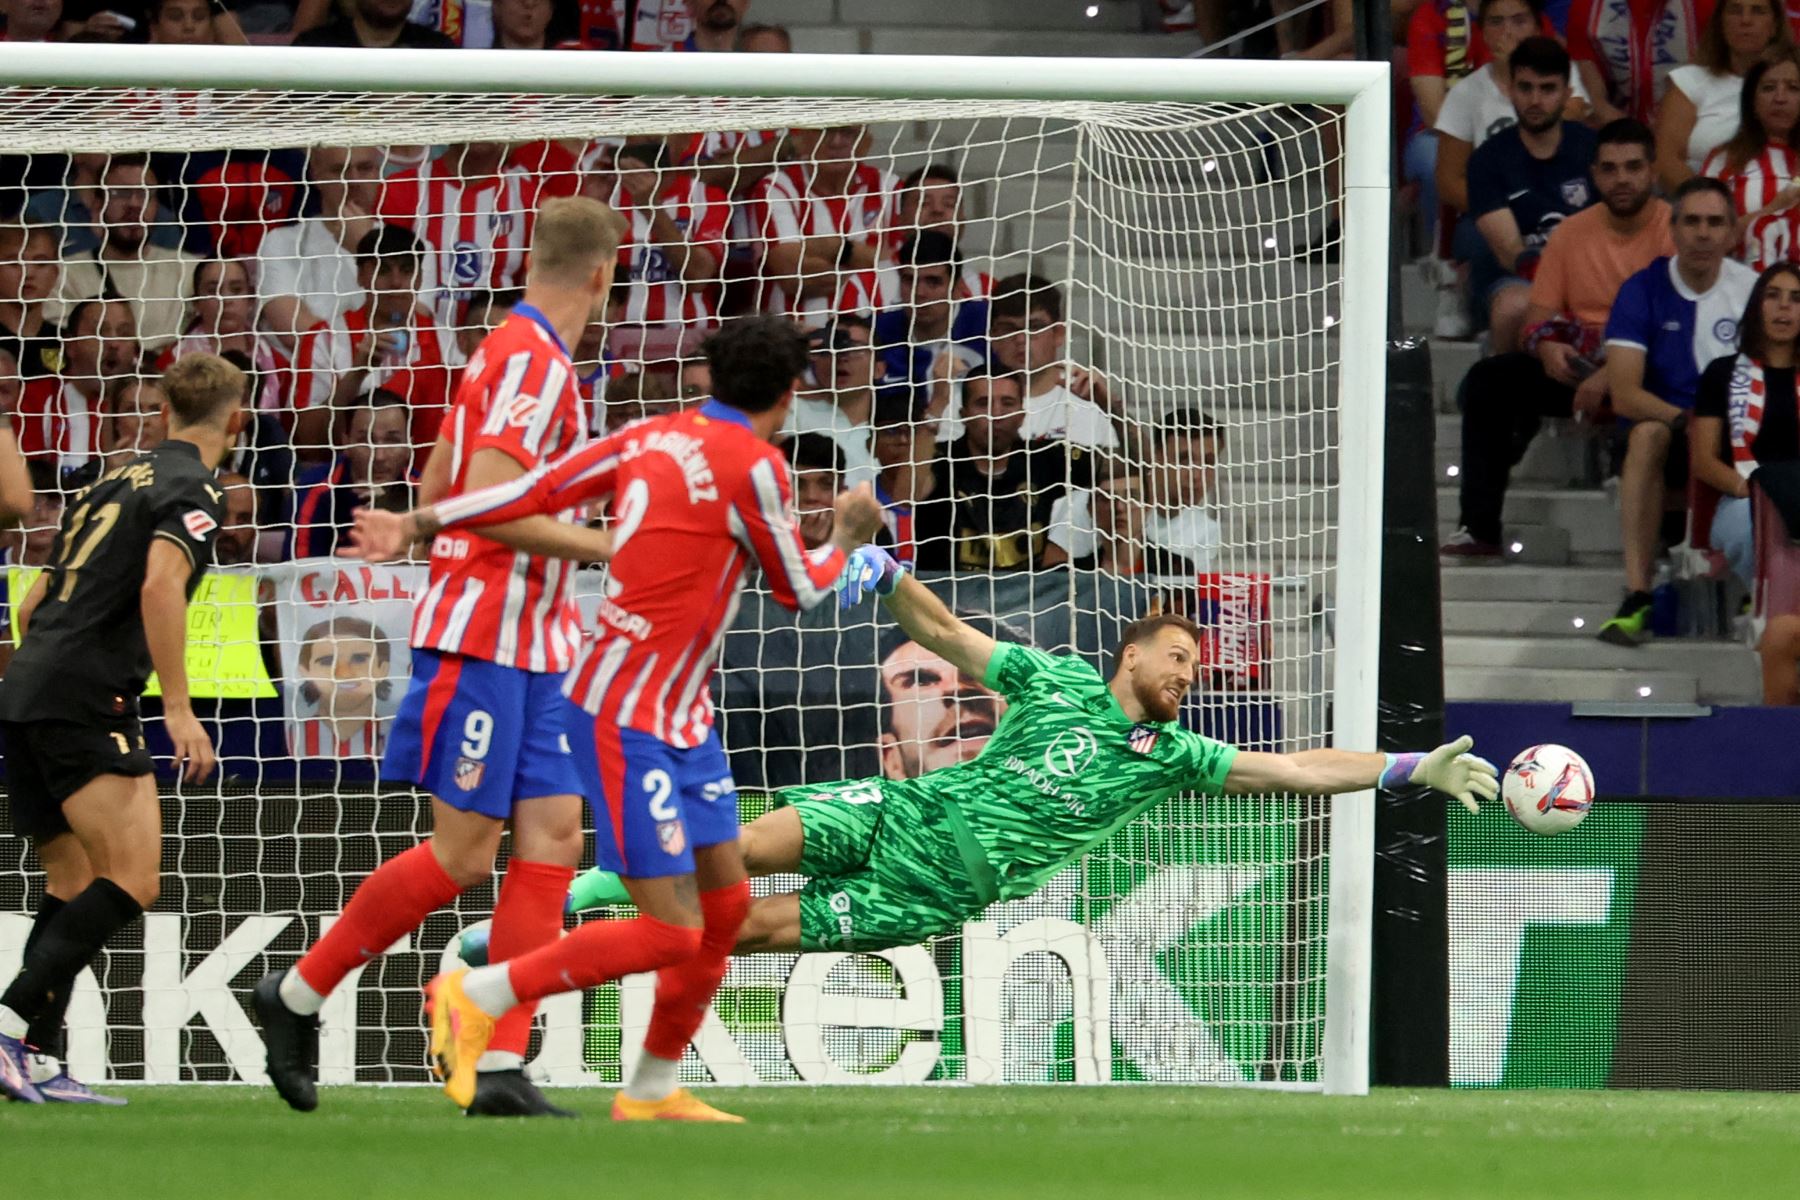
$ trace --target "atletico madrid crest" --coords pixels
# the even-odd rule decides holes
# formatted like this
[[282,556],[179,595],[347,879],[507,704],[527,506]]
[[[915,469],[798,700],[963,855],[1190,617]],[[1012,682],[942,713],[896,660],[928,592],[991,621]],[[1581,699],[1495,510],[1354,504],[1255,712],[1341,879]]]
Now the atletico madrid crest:
[[461,790],[468,792],[475,790],[481,785],[485,772],[485,763],[466,757],[459,757],[454,770],[454,781]]
[[658,840],[664,852],[672,856],[680,855],[686,844],[683,823],[678,819],[659,823],[657,827]]
[[1147,755],[1152,751],[1160,736],[1160,731],[1148,725],[1140,724],[1134,726],[1127,736],[1127,743],[1131,750],[1142,755]]

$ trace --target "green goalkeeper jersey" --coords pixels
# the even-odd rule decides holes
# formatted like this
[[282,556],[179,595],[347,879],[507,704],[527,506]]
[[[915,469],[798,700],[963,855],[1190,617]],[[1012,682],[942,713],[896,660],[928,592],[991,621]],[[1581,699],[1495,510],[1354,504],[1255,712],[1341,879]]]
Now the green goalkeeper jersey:
[[1167,723],[1134,722],[1125,714],[1103,678],[1083,660],[998,642],[984,681],[1008,700],[1008,708],[985,748],[977,758],[910,781],[885,783],[885,792],[915,790],[922,801],[940,799],[954,802],[994,871],[1000,899],[1018,898],[1032,893],[1059,870],[1153,805],[1181,792],[1221,793],[1237,749]]

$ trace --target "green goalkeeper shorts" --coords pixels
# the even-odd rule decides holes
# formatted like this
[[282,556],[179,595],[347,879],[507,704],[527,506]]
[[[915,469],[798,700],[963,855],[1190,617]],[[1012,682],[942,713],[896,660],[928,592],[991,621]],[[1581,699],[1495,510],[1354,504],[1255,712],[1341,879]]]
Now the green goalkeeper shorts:
[[983,881],[984,865],[970,863],[972,842],[947,807],[914,784],[868,779],[787,789],[778,794],[777,806],[792,806],[800,816],[805,837],[799,870],[810,878],[800,892],[801,947],[807,951],[841,950],[868,951],[915,944],[952,931],[982,911],[993,898],[991,876]]

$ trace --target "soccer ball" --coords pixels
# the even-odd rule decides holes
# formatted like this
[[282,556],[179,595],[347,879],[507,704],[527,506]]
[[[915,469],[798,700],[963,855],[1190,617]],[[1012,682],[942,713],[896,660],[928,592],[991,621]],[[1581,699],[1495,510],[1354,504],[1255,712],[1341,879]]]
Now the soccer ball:
[[1584,819],[1592,805],[1595,789],[1591,770],[1581,756],[1566,746],[1544,743],[1519,752],[1507,768],[1502,787],[1502,795],[1507,811],[1523,828],[1542,835],[1553,835],[1573,828]]

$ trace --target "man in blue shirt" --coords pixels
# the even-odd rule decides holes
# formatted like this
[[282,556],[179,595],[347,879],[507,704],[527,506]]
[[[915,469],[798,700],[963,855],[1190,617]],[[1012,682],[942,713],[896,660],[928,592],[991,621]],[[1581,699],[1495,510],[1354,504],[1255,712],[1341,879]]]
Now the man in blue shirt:
[[1736,210],[1731,190],[1717,179],[1697,175],[1683,183],[1672,196],[1672,231],[1677,254],[1658,259],[1625,281],[1612,307],[1606,331],[1606,364],[1613,407],[1621,422],[1629,422],[1619,490],[1627,593],[1618,613],[1601,628],[1600,640],[1629,647],[1639,644],[1647,637],[1653,567],[1665,509],[1682,509],[1686,500],[1671,497],[1670,490],[1686,486],[1687,458],[1686,428],[1702,372],[1713,359],[1735,352],[1739,324],[1757,274],[1728,255],[1735,246]]
[[1598,199],[1590,184],[1589,167],[1594,158],[1595,134],[1585,126],[1562,120],[1571,93],[1569,55],[1552,37],[1533,37],[1522,42],[1511,54],[1509,93],[1518,123],[1484,141],[1470,157],[1467,170],[1469,211],[1482,240],[1470,256],[1470,286],[1477,319],[1486,316],[1495,354],[1518,351],[1536,261],[1556,224]]
[[923,386],[934,382],[934,369],[947,354],[959,365],[948,377],[957,378],[985,360],[989,305],[984,299],[954,300],[952,292],[961,272],[961,262],[952,239],[940,231],[927,229],[909,236],[899,247],[897,268],[901,306],[876,315],[873,340],[889,381]]

